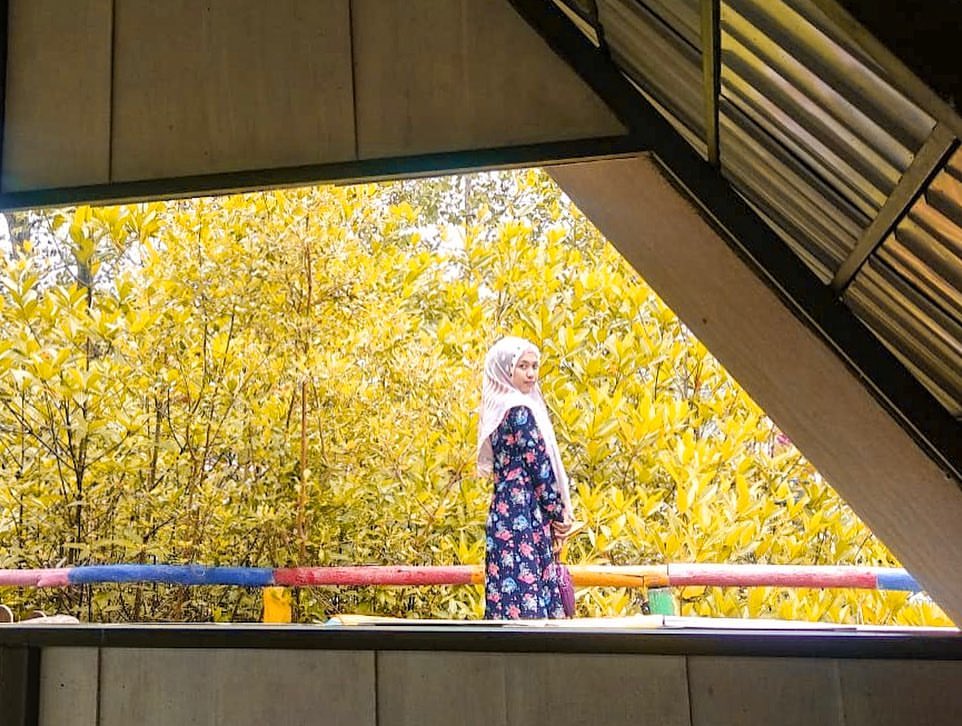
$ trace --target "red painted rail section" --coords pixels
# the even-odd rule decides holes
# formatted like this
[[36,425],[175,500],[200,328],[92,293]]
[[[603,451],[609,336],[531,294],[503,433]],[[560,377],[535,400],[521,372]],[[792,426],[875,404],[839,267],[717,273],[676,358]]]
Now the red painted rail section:
[[356,586],[373,585],[414,586],[480,584],[483,580],[481,566],[463,565],[461,566],[345,566],[304,568],[306,567],[274,569],[274,584],[282,586],[320,586],[343,585]]
[[[480,584],[483,580],[482,565],[428,566],[350,566],[279,568],[211,567],[200,565],[154,565],[117,564],[48,569],[0,569],[0,586],[60,587],[81,584],[152,582],[185,585],[234,585],[250,587],[286,586],[416,586]],[[658,588],[682,586],[848,588],[918,592],[923,589],[905,569],[843,566],[819,566],[681,563],[677,564],[632,566],[568,565],[576,586],[643,587]]]

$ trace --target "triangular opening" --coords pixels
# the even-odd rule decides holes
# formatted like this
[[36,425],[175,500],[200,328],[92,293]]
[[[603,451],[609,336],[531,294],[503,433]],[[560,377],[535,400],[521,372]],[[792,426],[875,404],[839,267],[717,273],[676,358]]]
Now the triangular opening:
[[[544,351],[543,387],[574,488],[576,516],[588,525],[566,548],[569,564],[630,566],[687,562],[899,566],[892,555],[543,171],[534,169],[351,187],[319,187],[113,208],[91,208],[14,216],[3,307],[7,404],[3,412],[7,510],[6,567],[96,564],[194,564],[262,568],[352,565],[479,565],[484,559],[484,524],[491,483],[474,475],[474,430],[481,360],[489,343],[506,333],[528,336]],[[951,624],[934,603],[908,592],[691,586],[675,589],[680,615],[933,626]],[[259,595],[228,587],[197,596],[187,589],[128,586],[82,592],[26,590],[7,596],[17,606],[87,613],[99,620],[258,619]],[[418,588],[300,589],[296,613],[303,622],[347,612],[423,618],[477,618],[482,610],[481,588]],[[580,617],[638,616],[650,605],[651,590],[591,587],[579,591]]]

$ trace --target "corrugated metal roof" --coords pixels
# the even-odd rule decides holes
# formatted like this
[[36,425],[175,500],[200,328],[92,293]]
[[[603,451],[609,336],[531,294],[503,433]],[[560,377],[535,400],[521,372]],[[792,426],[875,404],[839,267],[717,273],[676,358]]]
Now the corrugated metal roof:
[[956,151],[944,168],[935,176],[923,196],[919,198],[847,288],[845,299],[860,317],[926,384],[956,417],[962,417],[962,261],[962,161],[962,151]]
[[714,121],[705,109],[717,109],[719,160],[722,173],[809,269],[828,285],[954,416],[962,418],[962,151],[942,153],[958,141],[937,132],[936,112],[911,99],[921,97],[895,80],[903,77],[875,59],[810,0],[725,0],[719,3],[717,72],[721,80],[717,99],[703,67],[702,43],[702,3],[697,0],[597,0],[597,18],[613,61],[706,159],[706,130]]
[[768,217],[776,222],[779,234],[800,258],[826,283],[832,279],[834,272],[855,246],[861,232],[868,224],[869,218],[851,205],[831,184],[793,154],[791,147],[779,141],[781,134],[773,136],[737,105],[723,97],[719,105],[719,131],[722,171],[742,194]]
[[[758,145],[770,153],[775,145],[788,152],[796,164],[830,191],[825,194],[834,212],[834,228],[824,235],[811,228],[802,227],[793,247],[809,251],[815,258],[836,263],[827,270],[833,274],[889,196],[934,127],[936,121],[894,89],[860,53],[830,28],[830,24],[813,5],[801,2],[789,3],[736,0],[721,4],[721,95],[753,122]],[[782,186],[771,192],[782,214],[792,214],[801,199],[792,188]],[[722,171],[729,172],[727,157],[737,140],[721,136]],[[750,185],[744,177],[732,174],[737,187]],[[744,120],[736,116],[731,121],[744,125]],[[826,270],[813,268],[823,279]]]
[[[692,39],[698,40],[700,35],[692,35],[689,25],[676,12],[663,19],[647,6],[632,0],[598,0],[598,11],[606,42],[613,59],[633,82],[651,96],[659,108],[684,134],[704,155],[705,123],[702,64],[700,44],[691,43]],[[697,0],[686,0],[672,5],[680,8],[686,5],[697,5]],[[662,8],[666,3],[652,3],[654,7]],[[671,22],[680,23],[676,28]]]

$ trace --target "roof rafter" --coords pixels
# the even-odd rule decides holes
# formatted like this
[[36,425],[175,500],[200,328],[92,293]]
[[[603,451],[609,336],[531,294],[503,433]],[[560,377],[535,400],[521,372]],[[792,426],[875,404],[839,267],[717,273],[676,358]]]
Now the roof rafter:
[[700,0],[701,17],[702,23],[701,28],[706,124],[707,160],[716,167],[720,162],[718,97],[720,89],[720,70],[721,66],[720,55],[721,48],[720,35],[720,0]]
[[924,190],[932,176],[940,170],[948,154],[954,149],[955,135],[943,124],[938,124],[917,154],[875,218],[865,230],[849,257],[841,264],[831,283],[832,289],[841,295],[865,262],[884,241],[886,237],[908,211],[914,201]]

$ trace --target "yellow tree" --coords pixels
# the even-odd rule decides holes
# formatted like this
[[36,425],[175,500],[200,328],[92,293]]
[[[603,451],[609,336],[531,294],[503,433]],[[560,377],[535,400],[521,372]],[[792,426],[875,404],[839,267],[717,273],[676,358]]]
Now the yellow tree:
[[[81,208],[40,216],[36,232],[4,265],[0,364],[0,565],[17,566],[122,561],[266,566],[348,564],[448,564],[481,562],[488,484],[474,475],[475,414],[482,356],[492,341],[509,331],[531,337],[545,351],[544,386],[576,490],[575,503],[589,527],[571,546],[569,561],[627,563],[679,561],[894,564],[894,560],[697,341],[541,171],[532,170],[379,185],[311,188],[116,208]],[[936,608],[892,594],[688,589],[680,594],[685,613],[887,622],[946,622]],[[3,594],[8,599],[53,597],[57,606],[98,619],[249,619],[258,617],[258,595],[236,588],[99,587],[89,594]],[[298,617],[311,620],[344,610],[472,618],[480,613],[480,594],[473,588],[368,589],[302,591]],[[583,615],[640,613],[643,593],[590,589],[578,600]],[[49,247],[67,250],[66,272],[50,265]]]

